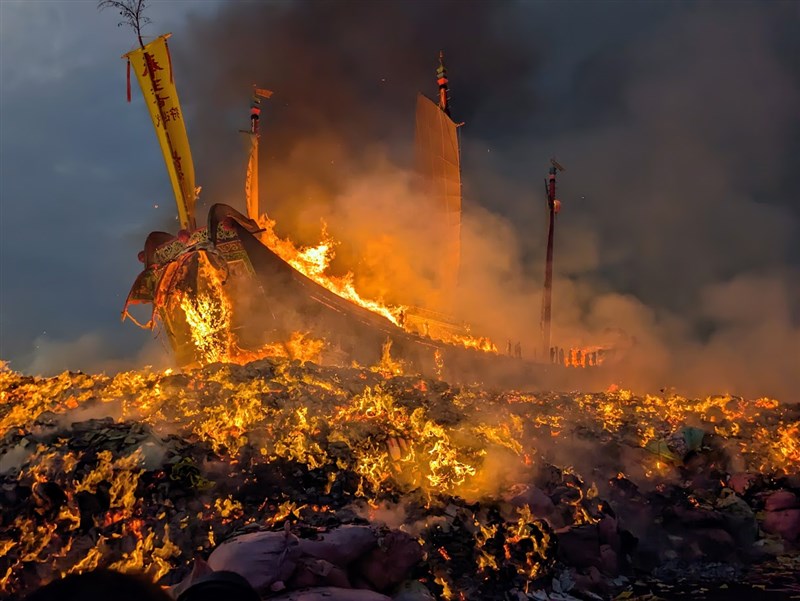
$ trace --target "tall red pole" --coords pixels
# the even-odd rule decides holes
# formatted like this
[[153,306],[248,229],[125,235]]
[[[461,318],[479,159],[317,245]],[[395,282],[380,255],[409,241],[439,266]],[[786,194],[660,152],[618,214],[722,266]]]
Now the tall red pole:
[[552,283],[555,215],[557,211],[556,190],[556,176],[557,168],[554,163],[549,172],[547,184],[547,200],[549,216],[545,274],[542,304],[542,319],[541,323],[542,333],[542,349],[544,361],[549,361],[550,354],[552,303]]

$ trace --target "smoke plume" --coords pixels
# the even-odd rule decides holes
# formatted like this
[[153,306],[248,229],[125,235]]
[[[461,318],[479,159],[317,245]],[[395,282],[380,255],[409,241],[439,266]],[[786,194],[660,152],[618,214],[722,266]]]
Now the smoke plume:
[[298,0],[290,3],[230,3],[213,16],[192,18],[183,39],[172,44],[205,203],[224,202],[243,209],[244,146],[234,131],[247,126],[247,104],[252,83],[276,91],[262,111],[261,201],[282,234],[304,243],[316,243],[323,218],[339,244],[336,269],[356,271],[363,290],[391,301],[418,302],[435,291],[417,267],[426,260],[424,241],[429,235],[411,175],[414,101],[418,91],[434,96],[436,57],[443,48],[450,76],[453,116],[461,128],[465,201],[461,285],[453,311],[504,346],[507,339],[521,340],[524,355],[537,349],[546,211],[542,182],[551,155],[567,166],[558,187],[563,206],[557,225],[553,341],[561,346],[611,343],[627,351],[624,369],[615,375],[623,385],[649,389],[675,386],[688,393],[728,392],[796,400],[800,385],[800,304],[798,235],[800,178],[797,173],[800,93],[796,4],[780,2],[649,6],[546,3],[370,2],[327,3]]

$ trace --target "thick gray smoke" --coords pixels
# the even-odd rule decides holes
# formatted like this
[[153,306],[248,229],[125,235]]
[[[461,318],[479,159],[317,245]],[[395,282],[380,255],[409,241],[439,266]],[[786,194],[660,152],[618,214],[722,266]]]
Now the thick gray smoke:
[[[630,3],[292,2],[286,3],[229,3],[212,17],[198,17],[172,46],[205,201],[243,206],[244,147],[234,131],[246,127],[251,84],[276,90],[262,111],[262,206],[277,220],[279,232],[304,242],[315,242],[323,217],[336,238],[345,241],[338,250],[342,269],[376,262],[375,238],[388,237],[397,259],[390,272],[413,280],[403,267],[420,250],[414,235],[421,228],[408,181],[416,92],[435,93],[436,54],[444,48],[450,73],[454,119],[462,121],[463,167],[466,202],[462,286],[456,311],[504,345],[506,338],[520,339],[527,354],[537,346],[545,215],[542,179],[553,154],[567,166],[558,191],[564,207],[557,223],[554,342],[566,346],[613,340],[630,348],[620,384],[643,388],[678,387],[688,392],[732,392],[797,400],[800,393],[799,174],[800,145],[800,49],[797,4],[789,2],[668,4]],[[382,294],[380,269],[365,285]]]

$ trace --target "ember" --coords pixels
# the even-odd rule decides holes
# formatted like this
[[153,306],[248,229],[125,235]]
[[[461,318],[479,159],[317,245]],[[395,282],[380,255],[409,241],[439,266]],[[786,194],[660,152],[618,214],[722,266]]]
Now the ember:
[[[492,392],[479,386],[458,386],[382,369],[324,367],[276,357],[242,365],[215,364],[183,374],[130,372],[111,377],[69,373],[43,380],[6,370],[0,373],[0,471],[3,475],[0,573],[3,593],[13,600],[59,575],[101,567],[144,572],[164,585],[178,584],[190,571],[194,558],[204,558],[221,543],[243,533],[290,531],[303,548],[346,527],[371,527],[367,547],[348,548],[353,556],[330,565],[379,594],[416,594],[411,599],[547,598],[555,593],[606,597],[623,592],[642,592],[643,582],[677,585],[680,579],[759,582],[768,567],[774,575],[796,566],[800,527],[800,456],[796,445],[800,408],[769,399],[640,397],[626,391],[581,395]],[[355,581],[307,575],[296,566],[284,586],[340,587]],[[385,564],[396,566],[388,580],[382,578]]]

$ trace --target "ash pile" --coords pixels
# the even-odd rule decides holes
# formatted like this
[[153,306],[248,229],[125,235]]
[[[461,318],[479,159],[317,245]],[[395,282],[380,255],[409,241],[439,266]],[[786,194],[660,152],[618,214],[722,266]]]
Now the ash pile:
[[718,396],[701,399],[637,396],[623,390],[592,394],[500,391],[366,368],[335,368],[294,361],[265,359],[242,366],[217,364],[183,374],[129,372],[110,377],[68,372],[53,378],[36,378],[0,370],[0,592],[11,601],[64,574],[104,567],[126,572],[143,572],[176,595],[208,570],[234,570],[246,577],[264,599],[395,601],[442,599],[485,600],[645,599],[688,591],[696,600],[720,591],[800,592],[795,581],[800,562],[800,406],[771,400]]

